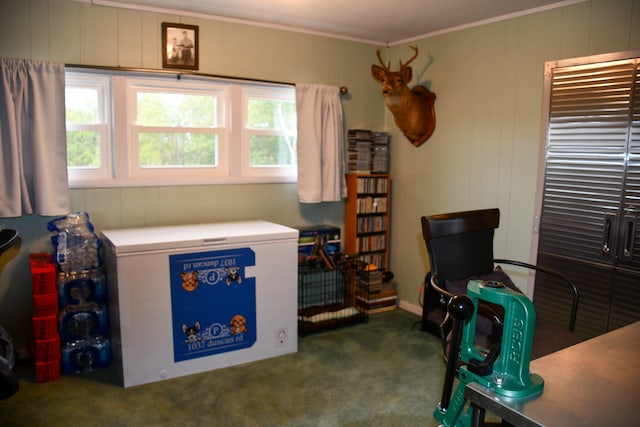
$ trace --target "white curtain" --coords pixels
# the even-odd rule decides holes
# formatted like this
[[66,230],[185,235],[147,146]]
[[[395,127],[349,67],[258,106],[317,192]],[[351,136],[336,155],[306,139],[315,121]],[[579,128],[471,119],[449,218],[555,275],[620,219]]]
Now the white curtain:
[[296,94],[298,129],[297,141],[298,165],[298,198],[301,203],[316,203],[341,201],[346,195],[346,186],[344,174],[344,152],[343,119],[339,88],[333,86],[309,84],[296,84]]
[[65,215],[70,211],[70,203],[67,176],[65,114],[65,65],[36,61],[4,58],[0,59],[0,217],[16,217],[34,213],[45,216]]

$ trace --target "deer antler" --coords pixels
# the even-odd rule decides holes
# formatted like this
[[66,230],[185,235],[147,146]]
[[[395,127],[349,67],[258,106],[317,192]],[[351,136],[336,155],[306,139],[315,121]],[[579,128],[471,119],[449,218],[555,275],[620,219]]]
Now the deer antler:
[[403,64],[401,60],[400,62],[400,67],[403,68],[409,65],[418,55],[418,50],[417,46],[410,46],[411,49],[415,52],[414,56],[410,58],[407,62]]
[[390,69],[390,60],[388,64],[389,65],[385,65],[383,59],[382,61],[381,53],[381,49],[379,48],[376,49],[377,56],[382,67],[387,71],[391,70]]

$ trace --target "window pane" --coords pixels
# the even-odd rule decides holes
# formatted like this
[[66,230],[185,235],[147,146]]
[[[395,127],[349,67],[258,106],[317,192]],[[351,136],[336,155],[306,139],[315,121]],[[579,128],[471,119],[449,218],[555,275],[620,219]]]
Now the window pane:
[[217,126],[216,119],[216,97],[211,95],[202,95],[137,91],[137,124],[145,126],[169,126],[192,127],[205,127],[209,128]]
[[66,122],[69,124],[100,124],[99,115],[98,101],[99,97],[98,90],[94,88],[72,87],[66,87],[65,92]]
[[67,157],[68,167],[73,167],[96,168],[100,167],[100,137],[98,132],[92,131],[71,131],[67,130]]
[[139,133],[139,167],[164,167],[217,166],[217,135],[213,134],[187,133]]
[[254,135],[250,137],[250,166],[288,166],[295,165],[296,161],[296,139],[292,137],[276,136]]
[[256,98],[250,98],[248,101],[248,120],[247,127],[251,129],[270,130],[282,130],[295,131],[297,126],[295,102],[290,101]]

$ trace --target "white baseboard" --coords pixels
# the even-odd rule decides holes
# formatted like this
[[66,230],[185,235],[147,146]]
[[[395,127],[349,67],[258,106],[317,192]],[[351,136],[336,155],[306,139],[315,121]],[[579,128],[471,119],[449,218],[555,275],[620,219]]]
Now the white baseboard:
[[400,308],[415,314],[419,316],[422,316],[422,307],[419,306],[402,300],[400,300],[399,303],[399,308]]

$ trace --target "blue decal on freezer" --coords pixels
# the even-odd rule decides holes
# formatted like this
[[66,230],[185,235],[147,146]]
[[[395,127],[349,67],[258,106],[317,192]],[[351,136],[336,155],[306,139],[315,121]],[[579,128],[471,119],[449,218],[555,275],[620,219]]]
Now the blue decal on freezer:
[[169,255],[174,355],[175,362],[197,358],[251,347],[256,341],[256,300],[255,277],[246,277],[245,267],[255,266],[255,253],[249,248],[234,249],[174,255]]

